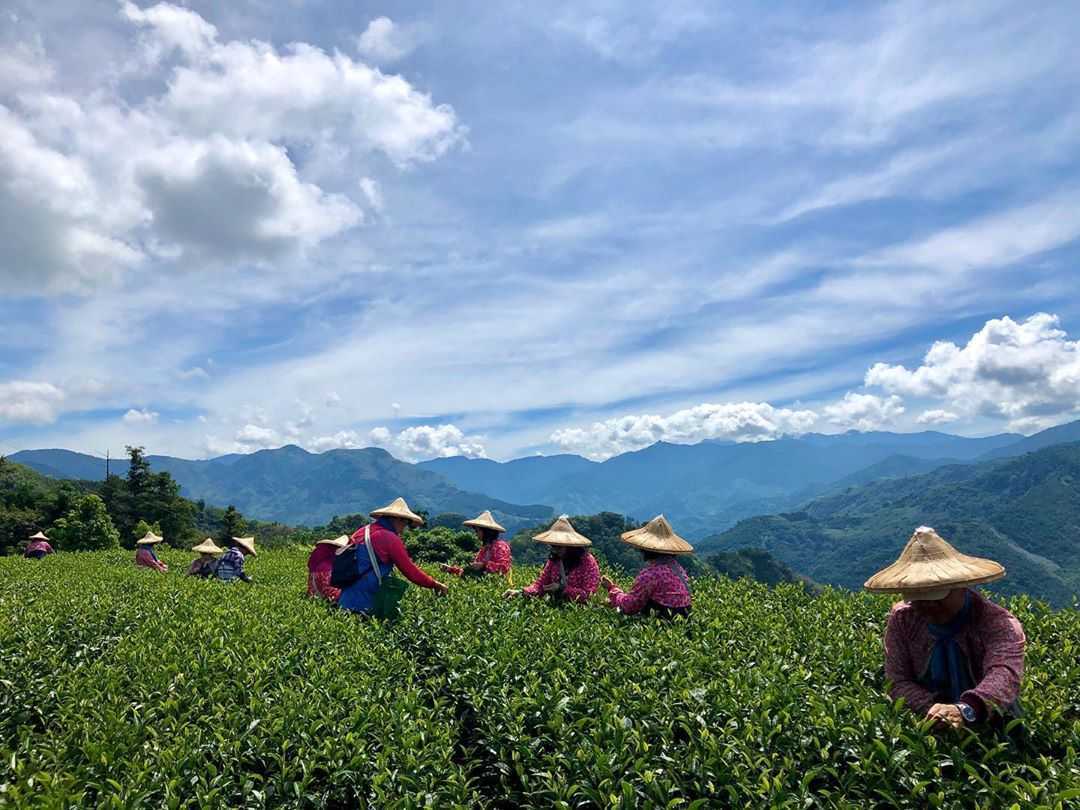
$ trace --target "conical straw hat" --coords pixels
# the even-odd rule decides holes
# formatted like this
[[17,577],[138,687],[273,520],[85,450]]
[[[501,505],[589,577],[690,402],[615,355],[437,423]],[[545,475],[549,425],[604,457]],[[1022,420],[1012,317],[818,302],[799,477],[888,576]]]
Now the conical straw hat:
[[373,511],[370,513],[372,517],[393,517],[402,518],[411,522],[417,525],[423,525],[424,521],[421,517],[413,512],[403,498],[398,497],[389,505]]
[[334,546],[340,549],[346,547],[349,543],[350,537],[344,534],[334,538],[328,538],[317,541],[316,545],[325,544]]
[[464,521],[463,525],[465,526],[490,529],[500,533],[506,532],[505,528],[495,521],[490,511],[484,511],[478,517]]
[[561,515],[552,525],[549,529],[535,536],[534,541],[552,546],[573,547],[587,547],[592,545],[591,540],[575,530],[566,515]]
[[154,545],[163,542],[163,538],[154,534],[152,531],[148,531],[145,536],[137,541],[137,545]]
[[32,541],[37,540],[41,540],[48,541],[48,537],[41,531],[39,531],[28,539]]
[[217,546],[213,539],[208,537],[200,544],[192,547],[191,551],[202,554],[219,554],[223,552],[223,549]]
[[620,538],[628,544],[640,549],[665,554],[685,554],[692,553],[693,549],[692,545],[676,534],[668,521],[663,515],[659,515],[641,528],[623,533]]
[[962,554],[937,534],[935,530],[926,526],[917,528],[896,562],[875,574],[863,585],[868,591],[888,593],[903,593],[906,598],[942,598],[951,589],[991,582],[1005,577],[1005,567],[994,561]]
[[241,547],[253,556],[257,554],[255,547],[255,537],[233,537],[232,539],[235,544]]

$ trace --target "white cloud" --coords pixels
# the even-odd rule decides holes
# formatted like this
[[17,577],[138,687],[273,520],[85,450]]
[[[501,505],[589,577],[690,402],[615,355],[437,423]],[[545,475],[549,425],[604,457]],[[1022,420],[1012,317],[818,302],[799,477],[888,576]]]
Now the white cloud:
[[742,442],[774,439],[782,435],[803,433],[810,429],[818,417],[813,411],[776,408],[767,403],[742,402],[738,403],[703,404],[667,415],[630,415],[597,422],[586,428],[568,428],[555,431],[550,439],[564,450],[581,454],[594,459],[603,459],[621,453],[644,448],[658,441],[685,444],[692,444],[708,439],[728,439]]
[[841,401],[826,406],[823,410],[825,418],[830,422],[841,427],[863,431],[875,430],[888,425],[901,416],[905,411],[901,397],[895,396],[884,398],[869,394],[848,392]]
[[122,421],[128,425],[139,425],[156,424],[159,418],[159,414],[148,409],[130,409],[122,416]]
[[925,411],[916,418],[917,423],[923,425],[936,425],[945,424],[956,421],[960,417],[955,413],[941,409],[933,409]]
[[254,424],[246,424],[235,435],[234,440],[239,444],[252,449],[259,449],[280,446],[281,442],[280,438],[276,431],[270,428]]
[[334,449],[358,449],[370,446],[376,442],[370,441],[365,441],[361,434],[353,430],[343,430],[330,435],[315,437],[304,443],[309,450],[319,453]]
[[954,272],[983,268],[1002,267],[1075,240],[1080,234],[1080,192],[1068,191],[1034,203],[988,216],[969,223],[941,231],[927,238],[899,246],[887,248],[861,260],[859,264],[864,266],[917,267]]
[[331,391],[326,395],[325,402],[326,407],[334,407],[340,405],[342,401],[341,397],[336,391]]
[[65,399],[64,391],[50,383],[17,380],[0,384],[0,422],[38,424],[48,424],[55,421],[60,407]]
[[964,415],[1006,418],[1013,429],[1053,423],[1080,413],[1080,341],[1070,341],[1055,315],[1040,313],[1018,322],[1008,317],[990,320],[962,347],[947,341],[935,342],[925,356],[922,365],[915,368],[877,363],[866,373],[865,384],[893,393],[945,401],[951,411]]
[[395,435],[385,427],[378,427],[369,432],[369,439],[371,444],[388,450],[397,457],[410,462],[440,457],[463,456],[470,458],[481,458],[487,455],[482,437],[465,435],[459,428],[451,424],[425,425],[406,428]]
[[463,139],[464,131],[451,107],[437,104],[405,79],[302,42],[281,49],[257,39],[222,41],[216,28],[193,11],[164,2],[144,9],[125,1],[119,17],[137,29],[145,63],[137,69],[153,90],[133,98],[124,97],[116,68],[136,71],[131,65],[106,68],[89,91],[59,91],[47,86],[54,69],[40,47],[9,48],[0,67],[16,60],[26,82],[5,93],[6,82],[0,82],[0,244],[5,245],[0,280],[18,292],[82,291],[103,281],[114,281],[145,260],[270,263],[314,246],[363,222],[361,203],[378,211],[384,196],[374,181],[342,183],[343,193],[319,186],[289,149],[303,143],[337,153],[360,174],[369,155],[380,154],[401,167],[434,160]]
[[411,53],[420,43],[424,35],[423,28],[413,25],[401,25],[382,15],[370,21],[366,29],[357,39],[357,50],[365,57],[378,64],[386,65],[398,61]]
[[374,179],[367,177],[363,177],[359,182],[361,190],[370,207],[377,213],[381,213],[384,208],[384,201],[379,184]]
[[189,369],[180,370],[177,374],[178,377],[183,380],[204,380],[209,379],[209,375],[207,371],[201,367],[197,366]]

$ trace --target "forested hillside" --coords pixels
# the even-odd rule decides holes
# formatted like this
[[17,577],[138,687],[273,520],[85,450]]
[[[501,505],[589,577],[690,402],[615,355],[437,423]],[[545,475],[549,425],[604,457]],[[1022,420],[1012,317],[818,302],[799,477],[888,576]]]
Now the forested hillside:
[[992,587],[1004,593],[1028,593],[1060,605],[1070,603],[1080,591],[1080,443],[1052,447],[1012,459],[943,467],[928,474],[875,482],[812,501],[798,511],[749,519],[701,544],[704,550],[730,550],[746,547],[763,547],[796,570],[820,582],[858,588],[869,575],[895,558],[916,525],[930,525],[965,552],[997,559],[1007,567],[1008,577]]

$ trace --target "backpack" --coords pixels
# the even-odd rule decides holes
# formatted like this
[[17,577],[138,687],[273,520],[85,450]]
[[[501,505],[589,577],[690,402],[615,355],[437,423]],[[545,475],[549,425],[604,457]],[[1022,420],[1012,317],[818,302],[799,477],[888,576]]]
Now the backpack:
[[360,574],[358,565],[357,544],[351,544],[335,555],[331,572],[330,582],[331,586],[340,590],[349,587],[359,580]]

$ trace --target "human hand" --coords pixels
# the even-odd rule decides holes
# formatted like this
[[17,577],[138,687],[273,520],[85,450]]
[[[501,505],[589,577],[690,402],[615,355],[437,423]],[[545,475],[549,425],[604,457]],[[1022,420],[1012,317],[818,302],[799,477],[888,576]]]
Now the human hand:
[[601,579],[601,583],[607,590],[611,590],[615,585],[615,583],[609,576],[605,575]]
[[964,726],[964,720],[959,708],[955,704],[943,703],[939,703],[931,706],[927,713],[926,718],[935,720],[937,724],[957,728]]
[[484,569],[484,563],[478,563],[474,562],[469,565],[470,569],[476,571],[480,571]]
[[437,594],[441,596],[446,596],[448,592],[449,588],[446,584],[440,582],[436,582],[434,588]]
[[515,598],[521,595],[521,589],[508,589],[502,595],[504,599],[510,599]]
[[439,566],[440,569],[445,572],[450,572],[453,567],[446,563],[440,563]]
[[561,589],[561,585],[556,582],[544,586],[544,592],[549,593],[557,592]]

